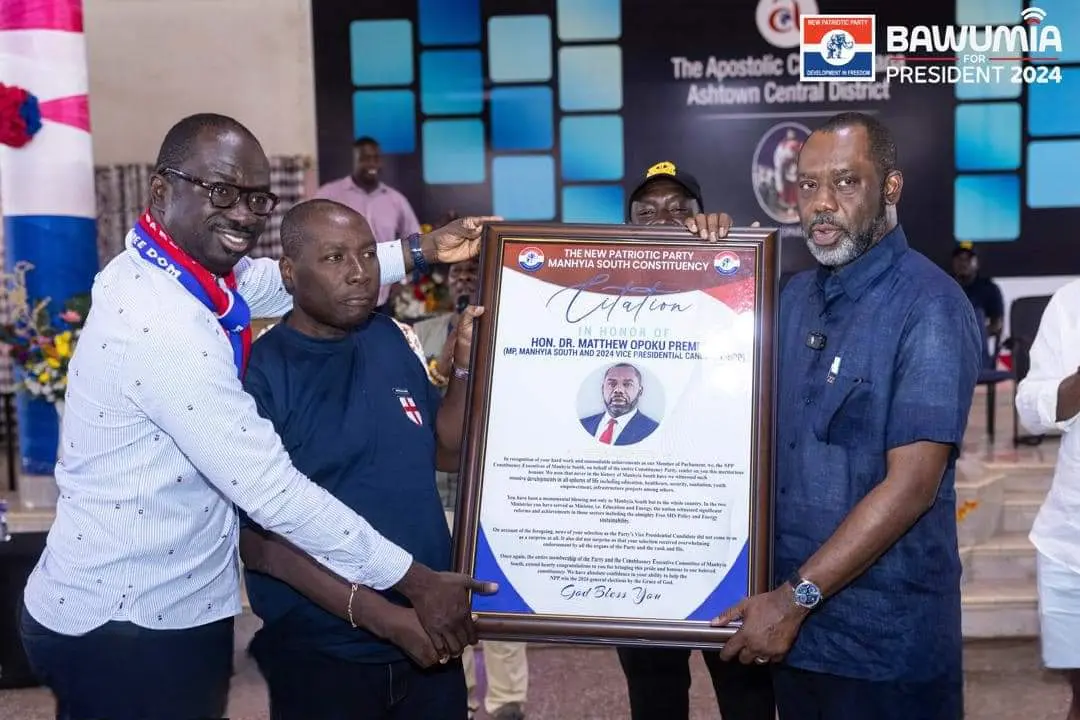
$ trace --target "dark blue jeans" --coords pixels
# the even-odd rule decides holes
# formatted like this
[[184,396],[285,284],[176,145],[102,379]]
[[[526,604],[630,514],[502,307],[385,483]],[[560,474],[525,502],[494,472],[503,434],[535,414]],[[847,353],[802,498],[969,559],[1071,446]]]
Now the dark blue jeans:
[[23,608],[21,612],[21,637],[30,666],[38,679],[54,693],[57,701],[57,720],[188,720],[221,718],[225,716],[232,667],[233,647],[233,617],[195,628],[180,630],[151,630],[126,622],[110,622],[84,635],[72,636],[57,633],[41,625]]
[[275,640],[259,632],[249,649],[268,685],[272,720],[466,720],[468,713],[467,689],[460,659],[424,670],[407,661],[388,663],[360,663],[329,656],[317,650]]
[[774,669],[774,685],[780,720],[960,720],[963,716],[963,676],[946,677],[925,682],[875,682],[801,670],[779,664]]

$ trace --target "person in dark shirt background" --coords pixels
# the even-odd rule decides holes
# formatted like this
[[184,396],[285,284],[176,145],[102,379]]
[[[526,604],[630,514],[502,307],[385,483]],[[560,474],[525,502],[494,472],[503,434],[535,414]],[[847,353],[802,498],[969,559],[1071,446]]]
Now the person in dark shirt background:
[[975,309],[981,311],[987,322],[988,334],[992,336],[999,336],[1002,330],[1004,312],[1003,299],[1000,289],[992,280],[979,274],[979,266],[978,257],[973,245],[969,242],[961,242],[952,253],[952,274],[961,286]]
[[[637,226],[684,226],[704,240],[724,239],[733,224],[728,213],[705,213],[702,191],[697,179],[668,160],[649,167],[631,194],[628,210],[629,224]],[[618,647],[618,656],[627,682],[631,720],[686,720],[690,715],[689,696],[692,680],[690,669],[691,650],[680,648],[661,648],[645,646]],[[768,668],[723,661],[717,651],[703,651],[702,655],[716,694],[718,709],[723,720],[774,720],[776,712],[771,675]]]
[[[262,415],[273,423],[295,466],[351,508],[362,508],[370,525],[434,570],[449,571],[451,546],[449,530],[436,484],[436,469],[457,470],[462,433],[473,321],[482,309],[467,307],[457,325],[454,363],[445,397],[429,380],[419,342],[409,328],[374,310],[379,289],[379,268],[374,237],[366,219],[346,206],[327,200],[312,200],[293,207],[282,221],[282,279],[294,300],[293,310],[254,344],[244,384]],[[393,592],[377,593],[343,580],[245,518],[240,542],[249,599],[254,613],[264,622],[249,648],[268,684],[272,717],[276,720],[338,719],[375,720],[465,720],[468,714],[465,679],[459,655],[476,637],[444,639],[428,635],[405,598]],[[492,593],[492,583],[472,582],[474,592]]]

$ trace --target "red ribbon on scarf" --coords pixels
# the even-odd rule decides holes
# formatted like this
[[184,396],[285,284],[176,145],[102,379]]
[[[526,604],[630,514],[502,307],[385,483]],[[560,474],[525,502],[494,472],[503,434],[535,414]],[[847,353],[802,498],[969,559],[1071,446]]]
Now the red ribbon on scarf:
[[[250,322],[250,314],[245,309],[242,327],[227,327],[232,321],[229,316],[235,309],[235,303],[244,303],[237,290],[237,283],[235,273],[231,271],[223,278],[229,292],[220,287],[213,274],[203,267],[174,241],[162,225],[155,220],[147,209],[139,219],[139,229],[158,245],[168,258],[193,279],[211,304],[210,308],[218,318],[227,337],[233,332],[239,335],[241,346],[241,356],[238,369],[242,378],[246,368],[252,341]],[[188,284],[182,279],[178,278],[183,286]]]

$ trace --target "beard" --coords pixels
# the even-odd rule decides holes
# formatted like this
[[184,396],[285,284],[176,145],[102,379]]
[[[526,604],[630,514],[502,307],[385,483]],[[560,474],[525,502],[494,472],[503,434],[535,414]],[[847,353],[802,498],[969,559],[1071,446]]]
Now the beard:
[[[838,222],[831,213],[816,213],[804,229],[808,251],[820,265],[831,268],[837,268],[849,264],[870,249],[883,234],[887,224],[884,188],[882,187],[876,214],[859,228],[851,228]],[[821,247],[814,243],[811,233],[815,227],[821,224],[835,226],[841,230],[839,237],[833,244],[827,247]]]
[[637,397],[631,399],[626,396],[621,396],[617,398],[614,397],[606,402],[605,406],[609,414],[613,417],[620,417],[631,412],[636,408],[638,401]]

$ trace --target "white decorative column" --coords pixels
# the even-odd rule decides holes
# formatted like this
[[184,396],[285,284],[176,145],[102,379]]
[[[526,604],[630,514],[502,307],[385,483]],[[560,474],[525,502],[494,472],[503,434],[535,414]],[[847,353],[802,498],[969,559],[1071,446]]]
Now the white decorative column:
[[[29,261],[35,268],[26,276],[30,302],[49,297],[54,315],[70,297],[88,292],[98,268],[93,157],[89,122],[88,83],[81,0],[0,0],[0,82],[10,98],[13,90],[27,93],[22,115],[27,119],[27,139],[0,145],[0,198],[3,214],[6,268],[10,272],[17,261]],[[52,476],[56,458],[58,427],[56,410],[47,402],[20,396],[18,406],[22,472],[29,475]]]

